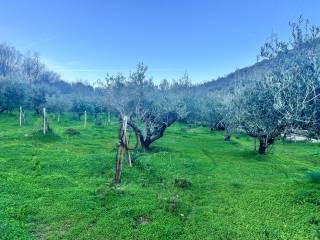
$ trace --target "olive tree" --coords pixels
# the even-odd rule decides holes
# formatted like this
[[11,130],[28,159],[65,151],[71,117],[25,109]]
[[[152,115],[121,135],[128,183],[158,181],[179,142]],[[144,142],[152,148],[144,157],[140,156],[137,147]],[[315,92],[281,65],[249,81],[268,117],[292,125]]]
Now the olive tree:
[[276,138],[282,134],[286,126],[285,118],[275,110],[275,99],[274,93],[267,83],[264,81],[253,81],[250,85],[242,86],[238,86],[238,90],[235,90],[231,104],[230,112],[236,112],[238,115],[236,122],[238,122],[240,128],[242,128],[248,135],[259,139],[259,153],[264,155],[269,145],[273,144]]
[[50,96],[47,98],[46,107],[48,111],[48,112],[55,113],[57,121],[60,122],[60,118],[63,113],[69,111],[71,108],[71,103],[70,99],[66,96],[60,95],[62,94],[59,94]]
[[165,88],[160,88],[154,84],[151,78],[146,77],[147,67],[143,64],[138,64],[136,71],[130,74],[127,78],[121,74],[106,77],[107,89],[106,89],[108,101],[111,107],[118,112],[120,119],[127,118],[128,120],[127,124],[133,129],[142,147],[148,149],[152,143],[162,137],[166,129],[179,119],[185,111],[183,104],[177,96],[177,95]]
[[298,128],[311,131],[319,132],[320,112],[319,113],[320,89],[320,59],[314,51],[309,49],[288,64],[280,66],[269,75],[266,83],[273,93],[274,97],[274,109],[286,122],[286,130],[289,132]]
[[11,111],[17,109],[21,106],[25,104],[26,91],[26,87],[23,83],[16,81],[12,80],[10,80],[5,81],[1,81],[0,84],[0,113],[6,111]]

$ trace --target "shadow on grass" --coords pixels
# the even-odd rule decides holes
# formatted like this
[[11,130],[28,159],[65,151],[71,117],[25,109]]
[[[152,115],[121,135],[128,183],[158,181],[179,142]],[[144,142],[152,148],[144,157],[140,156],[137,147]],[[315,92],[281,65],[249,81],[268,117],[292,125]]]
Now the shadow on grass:
[[154,153],[165,152],[169,152],[173,151],[173,149],[169,147],[157,146],[151,146],[153,147],[149,147],[151,148],[147,150],[140,150],[143,152]]
[[45,135],[44,136],[43,132],[38,131],[33,133],[30,136],[32,140],[44,142],[48,143],[51,142],[56,142],[61,140],[61,137],[57,134],[53,132],[49,132]]

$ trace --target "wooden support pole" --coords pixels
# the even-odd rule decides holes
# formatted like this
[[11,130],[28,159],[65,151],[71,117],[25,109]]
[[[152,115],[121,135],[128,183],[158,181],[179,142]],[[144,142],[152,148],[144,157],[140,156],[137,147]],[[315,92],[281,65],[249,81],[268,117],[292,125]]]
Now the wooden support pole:
[[132,167],[132,162],[128,146],[129,145],[128,141],[128,137],[126,135],[126,147],[127,161],[129,166]]
[[46,135],[46,108],[43,108],[43,134]]
[[85,111],[84,114],[84,126],[86,129],[87,123],[87,111]]
[[132,166],[131,157],[129,151],[128,141],[127,130],[127,118],[125,115],[122,119],[122,122],[119,133],[119,146],[117,158],[116,167],[115,182],[116,184],[120,184],[121,180],[122,169],[122,165],[124,153],[126,150],[127,160],[130,167]]
[[122,125],[123,131],[123,141],[122,141],[125,145],[127,157],[127,161],[129,166],[132,167],[131,157],[130,154],[129,149],[129,145],[128,147],[129,143],[127,133],[127,117],[124,117],[123,122],[123,127]]
[[111,118],[109,110],[108,112],[108,124],[109,126],[111,122]]
[[22,106],[20,106],[19,115],[19,124],[21,128],[22,126]]
[[122,168],[123,152],[123,145],[120,141],[119,148],[117,159],[116,170],[115,183],[117,184],[121,183]]

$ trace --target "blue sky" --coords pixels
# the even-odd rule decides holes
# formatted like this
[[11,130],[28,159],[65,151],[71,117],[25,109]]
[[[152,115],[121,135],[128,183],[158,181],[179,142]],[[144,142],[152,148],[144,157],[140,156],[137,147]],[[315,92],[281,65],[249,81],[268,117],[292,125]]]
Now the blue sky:
[[149,66],[149,73],[157,82],[164,78],[169,80],[180,77],[187,70],[190,76],[194,82],[203,82],[229,73],[238,68],[253,64],[261,46],[273,31],[278,33],[281,38],[286,39],[289,34],[288,21],[297,19],[300,14],[310,19],[312,23],[320,25],[320,0],[303,0],[210,0],[112,0],[0,0],[0,42],[8,42],[15,46],[22,51],[31,50],[37,51],[52,70],[58,71],[64,79],[69,81],[82,80],[94,81],[99,78],[103,79],[107,72],[112,73],[121,72],[125,74],[134,69],[137,63],[142,61]]

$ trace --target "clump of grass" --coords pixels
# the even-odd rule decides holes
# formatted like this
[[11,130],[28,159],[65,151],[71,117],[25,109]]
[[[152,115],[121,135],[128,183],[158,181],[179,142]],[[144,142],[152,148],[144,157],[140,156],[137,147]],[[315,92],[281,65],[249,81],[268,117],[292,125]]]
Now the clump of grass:
[[317,171],[309,172],[307,175],[308,178],[311,183],[313,183],[320,184],[320,170]]
[[174,194],[168,198],[164,198],[162,201],[163,207],[167,212],[173,213],[177,213],[181,207],[181,200],[178,194]]
[[72,128],[68,128],[67,130],[66,128],[65,134],[70,135],[68,136],[73,136],[80,135],[80,132],[76,129]]
[[151,223],[152,221],[152,220],[149,216],[145,215],[138,215],[133,218],[134,222],[134,227],[137,227],[141,225],[146,225]]
[[174,179],[174,186],[176,187],[183,188],[186,189],[184,188],[189,188],[193,185],[192,184],[189,180],[181,178],[177,178],[179,179]]
[[44,142],[53,142],[57,141],[61,139],[60,136],[51,129],[49,131],[48,130],[44,136],[43,131],[44,130],[35,130],[31,133],[31,137],[36,140]]

